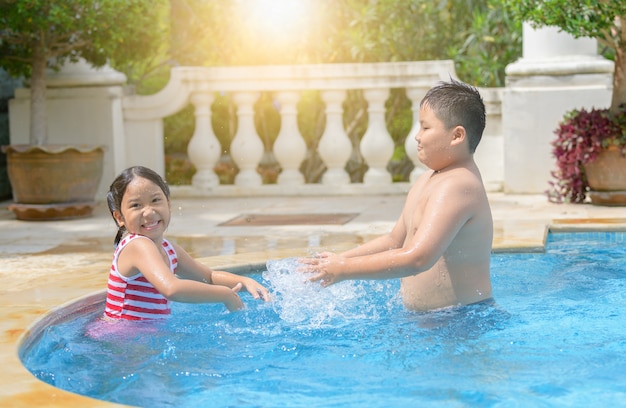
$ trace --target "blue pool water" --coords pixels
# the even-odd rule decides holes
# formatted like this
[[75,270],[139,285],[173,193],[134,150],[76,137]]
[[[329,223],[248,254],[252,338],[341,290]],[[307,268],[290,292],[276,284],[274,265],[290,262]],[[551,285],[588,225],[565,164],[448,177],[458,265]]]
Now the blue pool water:
[[254,275],[272,289],[275,299],[271,304],[257,303],[244,295],[247,310],[229,315],[221,305],[174,304],[172,319],[165,323],[137,323],[107,324],[99,322],[103,304],[45,328],[35,339],[26,342],[19,353],[25,365],[37,378],[63,389],[101,399],[131,405],[154,407],[339,407],[396,407],[419,406],[463,407],[570,406],[617,406],[626,399],[626,236],[622,233],[550,234],[546,253],[494,254],[492,258],[492,279],[496,303],[445,309],[428,313],[405,311],[397,294],[399,282],[344,282],[323,290],[314,284],[304,284],[301,277],[290,272],[290,259],[272,262],[265,273]]

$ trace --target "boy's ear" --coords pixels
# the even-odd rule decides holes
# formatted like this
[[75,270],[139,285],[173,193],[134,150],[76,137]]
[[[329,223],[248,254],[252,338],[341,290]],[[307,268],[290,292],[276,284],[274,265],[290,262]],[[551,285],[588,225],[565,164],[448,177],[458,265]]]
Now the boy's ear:
[[119,211],[115,210],[113,212],[113,217],[118,227],[120,227],[124,226],[124,220],[122,215]]
[[453,134],[452,145],[457,145],[463,143],[466,138],[466,131],[464,127],[459,125],[460,126],[456,126],[453,130]]

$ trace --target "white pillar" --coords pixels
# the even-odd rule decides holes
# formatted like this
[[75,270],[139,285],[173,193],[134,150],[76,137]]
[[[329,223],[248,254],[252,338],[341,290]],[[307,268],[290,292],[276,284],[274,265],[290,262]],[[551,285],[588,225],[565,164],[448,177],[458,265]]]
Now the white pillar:
[[361,141],[360,146],[361,152],[369,168],[364,176],[364,184],[372,185],[391,184],[392,178],[386,167],[393,155],[394,147],[394,143],[386,127],[385,114],[385,102],[389,95],[389,88],[382,89],[370,89],[364,90],[364,96],[368,103],[368,127]]
[[197,170],[192,179],[192,185],[197,188],[204,190],[213,188],[219,184],[219,179],[215,173],[214,169],[221,155],[221,146],[213,130],[211,120],[211,106],[214,100],[214,93],[210,91],[196,92],[191,95],[191,102],[195,107],[195,130],[187,148],[188,155],[191,162]]
[[350,183],[350,178],[344,168],[351,155],[352,146],[348,136],[343,126],[343,114],[342,103],[345,98],[346,90],[336,90],[334,91],[325,91],[321,92],[321,96],[326,105],[326,127],[318,146],[318,151],[327,168],[322,178],[322,183],[329,185],[342,185]]
[[577,55],[581,56],[585,55],[595,57],[597,56],[597,40],[590,38],[575,38],[568,34],[563,32],[557,27],[550,26],[537,29],[533,28],[529,23],[523,23],[523,58],[530,60],[543,60],[561,57],[569,57]]
[[543,193],[548,189],[552,171],[556,168],[551,143],[555,139],[554,131],[567,111],[584,107],[604,108],[609,106],[612,86],[613,63],[596,54],[596,41],[591,39],[577,39],[552,27],[536,29],[525,23],[523,32],[524,38],[524,57],[506,68],[506,84],[502,104],[502,116],[504,143],[504,191],[510,193]]
[[419,176],[425,172],[427,168],[421,162],[418,158],[417,149],[418,144],[416,138],[417,135],[420,129],[420,104],[427,91],[422,88],[408,88],[406,90],[407,96],[412,103],[411,110],[413,114],[413,120],[412,127],[405,141],[404,147],[407,155],[415,166],[410,175],[410,180],[411,184],[415,182]]
[[504,88],[478,88],[483,99],[486,110],[486,125],[480,142],[474,155],[475,162],[480,170],[483,182],[487,191],[502,191],[504,178],[504,159],[505,155],[504,146],[504,140],[502,136],[502,93]]
[[240,170],[235,179],[235,185],[244,187],[251,186],[260,186],[262,183],[262,179],[257,169],[263,155],[264,150],[264,146],[257,134],[254,123],[254,111],[253,106],[258,97],[258,93],[254,92],[238,92],[233,94],[233,99],[237,106],[238,120],[238,127],[236,135],[231,144],[231,154],[234,161]]
[[306,155],[306,144],[299,132],[297,121],[297,103],[299,99],[299,92],[279,92],[275,96],[280,103],[281,123],[280,131],[277,138],[274,143],[273,152],[282,170],[278,177],[277,183],[281,185],[300,185],[304,184],[304,177],[299,169]]

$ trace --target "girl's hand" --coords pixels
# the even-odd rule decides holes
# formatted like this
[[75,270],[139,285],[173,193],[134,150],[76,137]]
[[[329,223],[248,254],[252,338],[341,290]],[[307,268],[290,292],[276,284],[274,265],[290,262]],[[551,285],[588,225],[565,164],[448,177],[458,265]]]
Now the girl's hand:
[[231,299],[225,302],[224,303],[224,304],[228,309],[231,312],[237,311],[243,309],[244,309],[244,305],[241,299],[238,294],[242,287],[242,283],[238,283],[236,286],[231,289],[233,293],[233,295]]
[[269,292],[266,288],[253,279],[249,278],[244,278],[242,282],[237,285],[239,286],[243,284],[246,290],[252,295],[254,299],[261,299],[267,302],[271,300]]

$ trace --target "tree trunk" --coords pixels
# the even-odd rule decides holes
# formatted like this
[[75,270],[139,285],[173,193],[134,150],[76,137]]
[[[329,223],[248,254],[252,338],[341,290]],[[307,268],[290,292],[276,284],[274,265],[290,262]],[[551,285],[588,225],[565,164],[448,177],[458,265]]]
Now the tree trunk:
[[47,117],[46,94],[46,68],[47,62],[45,50],[42,45],[37,44],[33,49],[33,60],[31,77],[30,82],[31,95],[30,130],[30,144],[37,145],[42,145],[47,143]]
[[622,26],[621,29],[621,33],[618,33],[617,46],[615,50],[615,63],[613,83],[613,90],[610,110],[615,113],[618,111],[619,106],[626,103],[626,25],[626,18],[620,18]]

